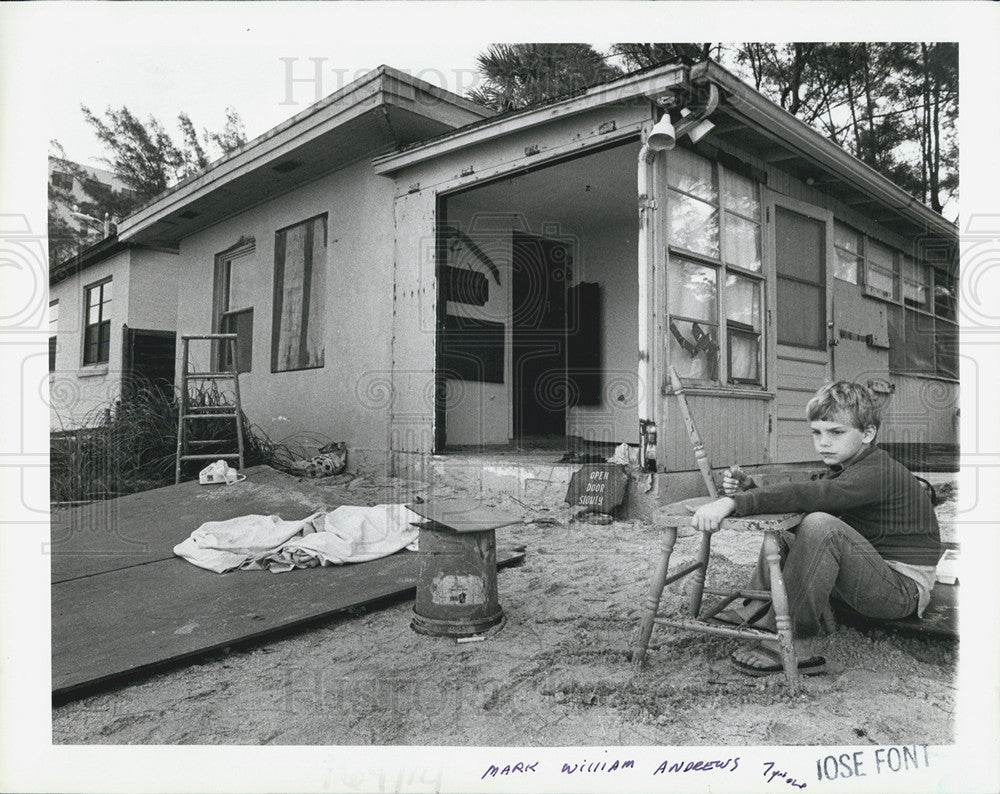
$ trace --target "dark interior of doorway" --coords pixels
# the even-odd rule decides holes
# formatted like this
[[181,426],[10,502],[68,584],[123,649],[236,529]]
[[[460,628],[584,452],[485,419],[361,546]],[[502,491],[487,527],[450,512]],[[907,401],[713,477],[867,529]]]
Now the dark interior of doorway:
[[125,402],[134,397],[142,390],[155,390],[166,396],[173,394],[175,367],[176,333],[172,331],[133,329],[126,326],[124,330],[122,398]]
[[567,315],[566,275],[571,263],[571,253],[564,243],[515,230],[512,237],[512,369],[514,438],[523,445],[525,439],[561,438],[565,436],[567,407]]
[[[542,322],[542,328],[532,327],[532,315],[552,313],[553,306],[538,306],[537,295],[517,296],[514,274],[502,284],[519,316],[499,311],[497,305],[478,311],[488,300],[497,275],[472,243],[482,244],[487,258],[493,254],[490,242],[506,252],[499,261],[511,266],[512,240],[497,241],[498,234],[512,235],[511,225],[524,235],[570,248],[570,266],[575,259],[604,263],[609,255],[591,244],[589,233],[595,225],[605,224],[617,229],[635,229],[634,168],[640,140],[630,137],[578,153],[438,196],[436,207],[438,282],[434,451],[439,454],[473,452],[503,453],[564,451],[576,456],[596,453],[589,448],[599,445],[614,451],[606,432],[601,443],[574,437],[573,407],[607,408],[608,366],[605,314],[623,310],[613,283],[581,268],[572,267],[592,278],[588,283],[566,278],[554,300],[563,302],[559,324]],[[509,384],[506,395],[510,437],[505,443],[496,438],[496,414],[491,414],[490,441],[474,442],[463,414],[459,444],[449,431],[448,394],[451,380]],[[534,292],[555,286],[547,271],[535,271]],[[556,248],[521,257],[543,262],[563,252]],[[581,431],[589,434],[589,412],[581,412]],[[466,326],[470,317],[481,318],[475,327],[455,327],[459,319]],[[493,352],[503,352],[503,369],[494,359]],[[627,232],[623,243],[629,251],[633,240]],[[557,336],[561,349],[545,345]],[[543,359],[560,356],[558,367]],[[588,230],[580,240],[572,232],[579,229]],[[495,342],[502,324],[504,344]],[[549,375],[540,384],[537,375]],[[467,231],[471,241],[460,238]]]

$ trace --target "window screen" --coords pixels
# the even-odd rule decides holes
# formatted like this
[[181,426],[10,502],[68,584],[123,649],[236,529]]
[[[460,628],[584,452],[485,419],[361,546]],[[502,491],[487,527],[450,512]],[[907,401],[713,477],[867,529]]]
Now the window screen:
[[775,218],[775,240],[777,283],[777,342],[783,344],[824,350],[826,345],[825,336],[826,311],[825,300],[825,225],[821,222],[777,206]]

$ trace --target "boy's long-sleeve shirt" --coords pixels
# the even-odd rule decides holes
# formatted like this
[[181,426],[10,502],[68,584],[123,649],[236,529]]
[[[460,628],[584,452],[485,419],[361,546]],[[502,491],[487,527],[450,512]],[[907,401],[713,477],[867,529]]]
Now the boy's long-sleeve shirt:
[[753,489],[731,495],[737,505],[732,515],[740,516],[764,513],[800,512],[826,512],[838,517],[865,537],[884,559],[917,566],[935,566],[942,553],[938,523],[928,494],[909,471],[876,445],[872,445],[844,468],[836,464],[820,479],[802,482],[785,483]]

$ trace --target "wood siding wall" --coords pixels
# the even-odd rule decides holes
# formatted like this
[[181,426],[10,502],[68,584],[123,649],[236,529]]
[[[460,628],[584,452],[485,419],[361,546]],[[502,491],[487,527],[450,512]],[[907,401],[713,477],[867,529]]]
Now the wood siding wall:
[[805,419],[805,407],[811,397],[827,381],[825,353],[817,353],[805,349],[778,345],[776,383],[778,390],[776,413],[777,452],[776,457],[777,462],[811,461],[816,458],[809,427]]
[[[768,447],[769,435],[768,431],[770,400],[737,396],[690,394],[687,398],[710,462],[715,467],[722,467],[737,463],[749,465],[771,462]],[[666,420],[658,435],[658,467],[668,471],[694,470],[696,466],[692,447],[675,397],[671,395],[664,398]]]
[[771,191],[832,211],[837,219],[882,242],[906,252],[913,252],[913,240],[906,238],[886,229],[873,220],[832,196],[812,186],[807,185],[774,165],[768,164],[747,150],[727,144],[715,147],[738,158],[767,174],[766,187]]

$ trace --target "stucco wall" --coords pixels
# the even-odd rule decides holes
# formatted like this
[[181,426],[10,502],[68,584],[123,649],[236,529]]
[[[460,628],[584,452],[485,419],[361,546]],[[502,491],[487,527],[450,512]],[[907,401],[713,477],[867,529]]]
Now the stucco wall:
[[[511,356],[510,289],[512,278],[512,259],[511,236],[515,225],[524,231],[527,224],[521,220],[516,223],[512,216],[477,216],[473,213],[450,210],[448,219],[473,241],[496,265],[500,274],[500,284],[488,276],[488,302],[482,307],[449,301],[447,309],[448,314],[485,320],[504,324],[504,378],[502,383],[492,383],[447,379],[446,444],[453,445],[505,443],[511,435],[510,411],[512,363]],[[448,253],[448,265],[483,271],[463,246]]]
[[[387,448],[385,410],[378,384],[388,382],[390,370],[391,321],[393,306],[393,186],[390,180],[372,175],[370,163],[359,162],[182,240],[179,258],[178,328],[181,335],[211,332],[215,256],[246,236],[255,238],[253,297],[254,312],[252,370],[240,376],[244,413],[275,443],[306,432],[324,440],[347,441],[351,468],[371,459],[384,459]],[[328,212],[325,344],[323,368],[271,373],[275,231]],[[202,348],[200,364],[207,364],[207,346]]]
[[638,311],[637,228],[614,225],[578,230],[579,251],[574,270],[574,283],[593,282],[600,283],[602,363],[601,405],[575,407],[569,412],[568,433],[597,441],[638,443]]
[[[50,301],[59,300],[59,311],[55,370],[49,377],[50,403],[50,428],[54,430],[78,428],[99,421],[101,409],[109,406],[119,395],[122,363],[122,329],[127,320],[129,300],[129,263],[132,252],[126,250],[50,286]],[[112,277],[112,299],[110,309],[110,332],[109,361],[105,364],[83,366],[83,337],[85,317],[84,303],[86,288],[108,277]]]
[[184,290],[177,277],[178,255],[157,251],[134,249],[131,253],[127,323],[130,328],[148,330],[175,330],[177,321],[178,292]]

